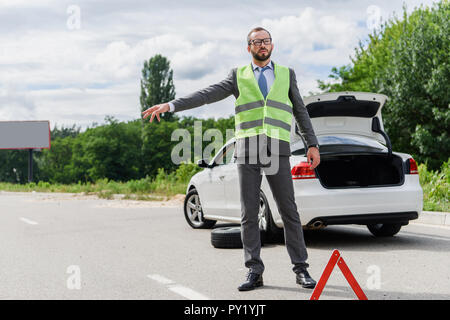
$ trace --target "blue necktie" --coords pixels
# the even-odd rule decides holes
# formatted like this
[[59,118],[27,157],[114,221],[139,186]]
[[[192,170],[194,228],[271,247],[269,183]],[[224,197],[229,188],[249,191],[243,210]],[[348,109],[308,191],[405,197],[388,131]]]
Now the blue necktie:
[[262,94],[264,94],[263,95],[265,99],[268,93],[267,82],[263,72],[268,69],[269,69],[269,66],[267,66],[263,68],[260,67],[260,74],[258,82],[258,84]]

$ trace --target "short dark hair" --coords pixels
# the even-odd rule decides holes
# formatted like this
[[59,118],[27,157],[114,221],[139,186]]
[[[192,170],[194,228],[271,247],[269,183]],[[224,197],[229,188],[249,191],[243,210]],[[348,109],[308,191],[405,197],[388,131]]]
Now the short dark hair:
[[257,27],[250,30],[250,31],[247,36],[247,42],[250,46],[250,35],[254,32],[262,31],[266,31],[269,35],[270,39],[271,37],[271,35],[269,31],[262,27]]

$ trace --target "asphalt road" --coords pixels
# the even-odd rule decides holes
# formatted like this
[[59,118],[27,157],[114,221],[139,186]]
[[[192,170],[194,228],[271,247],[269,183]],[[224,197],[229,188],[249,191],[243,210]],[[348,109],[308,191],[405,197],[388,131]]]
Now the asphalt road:
[[[185,222],[181,206],[152,207],[150,203],[126,202],[117,200],[71,199],[48,198],[38,194],[0,192],[0,299],[257,299],[309,299],[312,292],[295,284],[295,278],[286,249],[282,242],[263,246],[262,257],[265,264],[264,287],[250,292],[238,292],[237,287],[245,278],[242,249],[215,249],[210,242],[210,230],[193,230]],[[393,238],[375,238],[363,226],[334,226],[316,231],[306,231],[305,236],[309,255],[310,273],[317,282],[334,249],[338,249],[358,282],[369,299],[450,299],[450,227],[409,224]],[[353,299],[357,298],[336,266],[320,298],[325,299]]]

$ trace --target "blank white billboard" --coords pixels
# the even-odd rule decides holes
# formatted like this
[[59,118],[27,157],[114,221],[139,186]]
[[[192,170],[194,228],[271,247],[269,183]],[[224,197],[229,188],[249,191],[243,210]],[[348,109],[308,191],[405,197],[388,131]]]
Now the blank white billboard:
[[0,149],[37,149],[39,148],[50,149],[50,124],[48,120],[42,121],[0,121]]

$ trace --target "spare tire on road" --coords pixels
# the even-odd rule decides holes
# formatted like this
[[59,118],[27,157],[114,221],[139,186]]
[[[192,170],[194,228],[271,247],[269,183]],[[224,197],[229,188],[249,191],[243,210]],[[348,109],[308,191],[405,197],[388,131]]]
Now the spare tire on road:
[[[241,237],[241,226],[235,226],[233,227],[222,227],[213,229],[211,233],[211,244],[216,248],[243,248]],[[261,245],[263,245],[263,236],[261,233]]]

